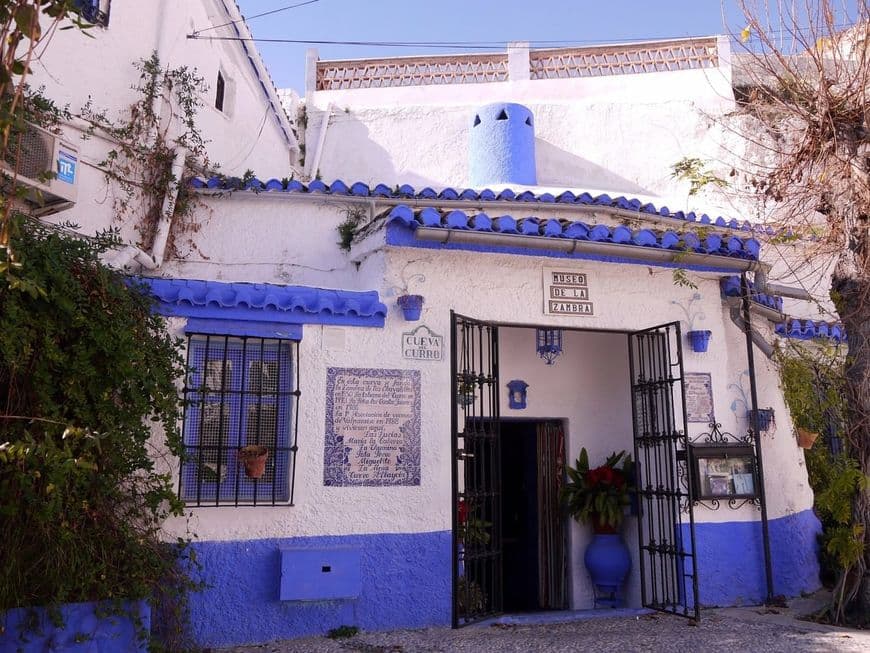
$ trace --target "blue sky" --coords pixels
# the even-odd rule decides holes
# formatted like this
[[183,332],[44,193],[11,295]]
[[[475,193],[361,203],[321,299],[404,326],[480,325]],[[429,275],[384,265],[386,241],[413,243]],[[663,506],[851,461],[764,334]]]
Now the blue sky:
[[[436,0],[319,0],[312,4],[248,21],[255,38],[271,38],[346,41],[464,42],[485,43],[519,40],[584,44],[726,33],[726,27],[737,33],[745,22],[735,0],[609,0]],[[442,49],[359,46],[256,43],[278,88],[290,87],[303,92],[305,52],[308,47],[317,47],[321,59],[359,58],[459,51],[464,48]],[[299,0],[237,0],[244,16],[248,17],[303,1]],[[489,51],[503,51],[503,45],[493,44]]]

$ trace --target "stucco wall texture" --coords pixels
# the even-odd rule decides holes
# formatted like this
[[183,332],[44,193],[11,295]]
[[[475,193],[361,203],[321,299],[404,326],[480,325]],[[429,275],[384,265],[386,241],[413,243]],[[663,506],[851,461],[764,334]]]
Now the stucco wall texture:
[[[449,624],[451,607],[451,533],[442,531],[399,534],[276,538],[223,542],[197,542],[195,548],[208,589],[191,597],[191,631],[197,642],[204,647],[266,642],[285,638],[319,634],[344,625],[353,625],[366,630],[382,630],[399,627],[415,628]],[[361,552],[362,591],[357,598],[346,600],[302,601],[279,601],[282,548],[331,549],[354,549]],[[354,488],[342,488],[351,493]]]
[[[197,634],[204,643],[238,643],[319,632],[347,622],[373,629],[447,622],[450,607],[451,449],[450,309],[470,317],[502,323],[502,384],[519,377],[530,383],[528,410],[502,413],[565,419],[569,462],[586,446],[595,459],[632,446],[626,332],[673,321],[714,334],[707,353],[695,353],[684,343],[685,371],[711,373],[715,420],[736,436],[746,433],[746,343],[719,296],[719,273],[691,273],[696,289],[675,285],[671,269],[647,264],[610,263],[521,255],[388,246],[379,231],[346,254],[339,249],[336,229],[354,208],[337,197],[283,199],[262,194],[203,200],[209,216],[196,235],[196,248],[163,269],[168,276],[281,283],[377,291],[390,309],[383,329],[304,325],[298,364],[302,370],[295,506],[191,509],[188,518],[213,587],[194,601]],[[727,71],[717,69],[591,80],[562,80],[434,89],[389,89],[312,95],[309,99],[308,155],[312,157],[324,109],[334,103],[319,166],[322,178],[375,183],[465,187],[473,182],[473,117],[482,105],[510,100],[530,108],[534,125],[534,182],[547,187],[611,191],[669,206],[740,218],[758,217],[756,207],[715,193],[696,200],[671,175],[671,166],[685,155],[709,159],[725,174],[731,150],[740,146],[716,119],[733,107]],[[327,487],[322,484],[327,367],[371,367],[421,370],[421,483],[410,487]],[[760,405],[774,409],[777,421],[762,437],[778,593],[794,593],[817,586],[812,498],[801,451],[796,444],[773,364],[756,355]],[[715,510],[696,506],[704,604],[757,600],[762,560],[758,510],[753,505]],[[360,547],[363,552],[363,595],[355,600],[306,603],[277,601],[279,548],[286,546]],[[589,273],[594,316],[544,316],[542,268],[555,267]],[[591,592],[582,561],[588,529],[570,525],[571,608],[591,608]],[[444,360],[413,361],[402,357],[402,334],[421,324],[446,338]],[[537,325],[586,330],[566,333],[565,354],[552,368],[537,359],[528,327]],[[628,518],[624,535],[633,552],[634,570],[627,591],[630,604],[640,604],[635,519]],[[396,296],[410,293],[425,297],[420,321],[407,323],[396,306]],[[740,589],[726,585],[730,565],[741,565]],[[690,438],[710,430],[705,423],[689,423]],[[374,202],[360,214],[365,223],[380,213]],[[759,321],[756,328],[772,340],[770,325]],[[175,320],[172,328],[182,336],[185,321]],[[182,532],[187,522],[177,519],[172,532]],[[540,217],[551,217],[544,207],[533,207]],[[518,204],[516,218],[532,213]]]

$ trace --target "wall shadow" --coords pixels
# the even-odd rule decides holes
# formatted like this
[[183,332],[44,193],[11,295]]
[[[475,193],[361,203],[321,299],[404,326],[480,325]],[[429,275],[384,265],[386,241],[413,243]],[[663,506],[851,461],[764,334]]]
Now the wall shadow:
[[617,191],[621,194],[633,194],[656,195],[652,191],[607,169],[541,139],[537,137],[535,145],[536,151],[537,177],[538,185],[581,189],[586,188]]

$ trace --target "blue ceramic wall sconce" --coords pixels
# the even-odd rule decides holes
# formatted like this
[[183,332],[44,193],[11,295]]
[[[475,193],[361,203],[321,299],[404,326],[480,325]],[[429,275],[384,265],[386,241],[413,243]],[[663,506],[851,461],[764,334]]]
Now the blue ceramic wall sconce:
[[526,409],[527,393],[527,389],[529,386],[524,380],[516,379],[511,381],[507,384],[509,391],[508,397],[509,399],[509,409]]

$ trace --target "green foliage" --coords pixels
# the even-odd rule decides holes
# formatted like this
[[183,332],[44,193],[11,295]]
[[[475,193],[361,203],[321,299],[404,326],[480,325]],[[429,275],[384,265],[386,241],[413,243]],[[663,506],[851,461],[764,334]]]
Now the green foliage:
[[630,455],[625,451],[612,453],[601,466],[590,470],[587,450],[583,447],[574,467],[567,466],[568,481],[562,491],[562,497],[571,516],[580,523],[592,522],[593,526],[614,529],[618,529],[623,520],[625,507],[629,505],[629,496],[633,490],[634,465]]
[[689,277],[685,269],[678,268],[673,270],[672,277],[673,283],[678,286],[696,290],[698,287],[696,283]]
[[362,222],[366,216],[367,211],[366,207],[359,205],[347,205],[341,212],[345,219],[338,225],[337,230],[340,236],[339,247],[344,251],[350,252],[352,246],[353,240],[357,233]]
[[[101,243],[66,236],[54,229],[16,217],[12,242],[25,264],[27,288],[0,283],[0,387],[4,409],[0,419],[0,538],[7,553],[0,568],[0,609],[80,601],[150,598],[160,589],[191,586],[180,569],[191,563],[184,541],[165,545],[158,534],[166,517],[182,514],[183,506],[174,491],[170,474],[155,467],[155,451],[180,455],[178,380],[182,369],[178,342],[167,334],[163,319],[151,312],[152,300],[126,279],[100,264],[97,256],[111,236]],[[152,437],[152,426],[162,431],[163,437]]]
[[[856,461],[845,454],[832,456],[828,446],[817,446],[805,452],[809,480],[815,495],[815,510],[822,524],[820,559],[823,580],[831,586],[861,560],[864,550],[864,526],[854,520],[853,501],[857,493],[867,488],[867,480]],[[802,351],[787,355],[780,352],[777,357],[783,393],[795,426],[822,434],[819,444],[825,445],[829,424],[837,428],[844,423],[845,405],[845,380],[843,362],[830,351],[822,350],[814,354]]]
[[672,171],[671,177],[684,181],[688,181],[690,185],[689,195],[693,196],[699,193],[702,189],[711,184],[717,187],[722,188],[727,186],[728,182],[705,167],[710,162],[697,158],[685,157],[670,167]]
[[336,628],[329,630],[327,634],[327,637],[334,640],[351,638],[359,633],[359,628],[355,626],[342,625]]

